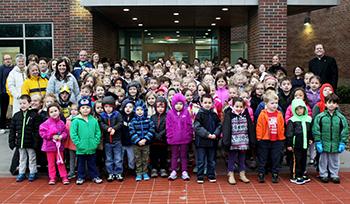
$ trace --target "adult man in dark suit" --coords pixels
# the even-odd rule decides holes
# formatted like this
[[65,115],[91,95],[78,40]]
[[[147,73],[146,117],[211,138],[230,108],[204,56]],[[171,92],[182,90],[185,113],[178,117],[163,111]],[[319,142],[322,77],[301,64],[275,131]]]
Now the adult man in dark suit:
[[337,89],[338,77],[338,67],[336,61],[333,57],[327,56],[325,55],[325,51],[323,46],[322,44],[318,44],[316,45],[315,46],[315,51],[316,57],[309,61],[309,71],[314,73],[314,74],[319,76],[321,79],[321,83],[330,83],[333,87],[335,91]]
[[0,102],[1,106],[0,127],[0,133],[2,134],[6,131],[3,129],[6,129],[6,117],[7,111],[9,104],[9,96],[6,91],[6,81],[10,71],[11,71],[14,66],[12,64],[12,59],[10,55],[6,54],[4,54],[3,57],[3,63],[0,67],[0,95],[1,99]]

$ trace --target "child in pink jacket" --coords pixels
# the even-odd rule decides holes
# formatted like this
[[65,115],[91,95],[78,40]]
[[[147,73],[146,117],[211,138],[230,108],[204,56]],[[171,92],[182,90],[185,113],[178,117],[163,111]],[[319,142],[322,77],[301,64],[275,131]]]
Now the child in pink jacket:
[[62,179],[62,183],[65,185],[69,185],[69,181],[67,177],[67,172],[65,167],[63,153],[64,147],[62,141],[66,139],[67,135],[66,128],[64,122],[60,118],[60,108],[58,104],[54,103],[55,104],[50,104],[47,108],[49,118],[45,122],[40,125],[39,130],[40,135],[43,139],[43,142],[41,150],[46,152],[48,163],[49,181],[49,185],[54,185],[56,182],[56,167],[55,163],[57,163],[57,167],[60,175]]
[[169,180],[174,180],[178,177],[176,172],[178,165],[178,159],[180,158],[181,162],[182,178],[184,180],[189,180],[190,178],[187,171],[187,164],[188,144],[190,144],[192,140],[193,136],[192,120],[190,114],[188,110],[185,106],[186,102],[186,98],[180,93],[178,93],[173,96],[172,101],[172,109],[168,111],[166,119],[166,131],[167,141],[171,148],[171,169],[172,171],[169,177]]

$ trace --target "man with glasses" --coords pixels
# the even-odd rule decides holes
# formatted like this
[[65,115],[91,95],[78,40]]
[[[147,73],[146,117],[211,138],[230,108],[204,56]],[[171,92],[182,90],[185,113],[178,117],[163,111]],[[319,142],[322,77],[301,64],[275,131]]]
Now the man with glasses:
[[6,116],[9,104],[9,96],[6,91],[6,84],[7,78],[10,72],[14,66],[12,64],[12,58],[10,55],[6,54],[4,55],[3,56],[3,63],[4,64],[0,65],[0,98],[1,96],[0,104],[1,108],[0,113],[0,134],[4,134],[5,133],[5,129],[7,129],[6,124]]

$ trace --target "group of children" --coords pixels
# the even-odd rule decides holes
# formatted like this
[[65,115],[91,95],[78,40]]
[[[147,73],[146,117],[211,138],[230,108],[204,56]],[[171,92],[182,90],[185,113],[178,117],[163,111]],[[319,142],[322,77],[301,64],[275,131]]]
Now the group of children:
[[[220,148],[224,149],[227,162],[228,184],[236,184],[234,173],[239,171],[239,179],[245,183],[251,182],[246,176],[246,161],[257,160],[258,181],[263,183],[268,172],[272,173],[272,183],[279,182],[279,171],[285,154],[290,168],[290,182],[297,184],[303,184],[310,181],[306,170],[308,153],[310,163],[318,165],[321,182],[328,182],[329,178],[335,183],[339,183],[339,154],[344,151],[348,141],[348,123],[338,108],[339,99],[330,84],[321,85],[319,77],[309,73],[303,74],[302,68],[295,69],[295,76],[292,80],[287,78],[283,72],[269,73],[262,67],[257,68],[244,62],[237,63],[234,67],[214,67],[208,62],[188,67],[169,61],[145,65],[136,63],[132,66],[118,63],[112,68],[107,64],[98,64],[98,68],[82,70],[80,94],[77,104],[70,102],[71,92],[68,86],[62,86],[57,96],[53,94],[46,94],[42,102],[34,102],[32,97],[24,94],[19,98],[20,110],[13,116],[9,136],[9,145],[11,149],[18,148],[20,154],[18,182],[25,180],[27,161],[29,165],[28,181],[34,181],[37,177],[37,148],[46,153],[49,179],[49,184],[54,185],[57,180],[56,165],[63,184],[69,184],[70,179],[77,177],[76,184],[80,185],[85,182],[86,174],[96,183],[102,183],[101,169],[107,172],[106,181],[123,181],[126,174],[124,166],[135,171],[135,180],[140,181],[160,176],[173,180],[177,179],[179,169],[182,180],[189,180],[188,162],[190,150],[194,152],[197,183],[204,183],[205,177],[211,182],[216,182],[216,163],[217,153]],[[168,154],[170,150],[170,165],[168,168]],[[65,169],[68,163],[69,172]]]

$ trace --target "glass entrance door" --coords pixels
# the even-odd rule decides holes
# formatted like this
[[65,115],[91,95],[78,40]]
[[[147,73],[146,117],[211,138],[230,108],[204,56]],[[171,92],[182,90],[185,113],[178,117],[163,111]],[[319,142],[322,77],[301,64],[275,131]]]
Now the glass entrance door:
[[179,62],[183,61],[187,63],[192,63],[194,58],[195,51],[194,50],[194,45],[188,44],[148,44],[150,45],[144,44],[143,49],[143,58],[149,61],[158,60],[159,58],[163,58],[167,59],[173,57]]

